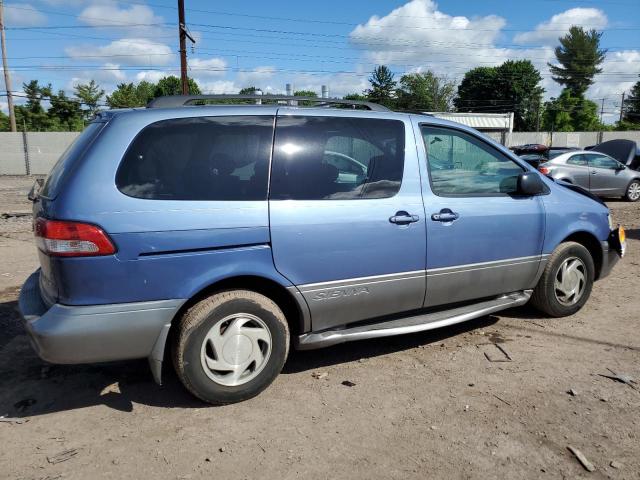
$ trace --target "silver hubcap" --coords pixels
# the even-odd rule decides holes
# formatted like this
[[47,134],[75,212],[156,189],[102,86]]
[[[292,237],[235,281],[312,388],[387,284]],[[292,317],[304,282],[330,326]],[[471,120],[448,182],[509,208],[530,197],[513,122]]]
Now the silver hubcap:
[[555,294],[557,299],[562,305],[571,306],[577,303],[581,298],[584,292],[586,284],[586,268],[582,260],[576,257],[569,257],[563,262],[558,271],[555,278]]
[[229,386],[237,386],[248,382],[257,376],[268,362],[271,352],[272,341],[270,331],[264,322],[259,318],[250,314],[240,313],[228,316],[217,322],[208,332],[201,347],[201,362],[203,370],[209,378],[220,385]]
[[636,200],[640,198],[640,183],[633,182],[629,187],[628,192],[628,197],[632,200]]

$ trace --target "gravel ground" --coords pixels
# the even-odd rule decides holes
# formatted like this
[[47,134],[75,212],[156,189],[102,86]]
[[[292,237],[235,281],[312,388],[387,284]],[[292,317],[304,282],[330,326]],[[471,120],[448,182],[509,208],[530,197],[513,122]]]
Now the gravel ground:
[[[13,479],[160,478],[362,478],[640,478],[640,384],[629,386],[604,377],[612,371],[640,379],[640,335],[638,326],[640,255],[640,205],[611,201],[613,216],[629,230],[629,253],[608,278],[596,284],[590,300],[580,313],[565,319],[546,319],[526,306],[450,328],[420,334],[347,344],[318,351],[292,353],[281,376],[262,395],[241,404],[213,408],[192,399],[170,373],[163,388],[154,384],[145,361],[85,366],[48,366],[33,354],[15,311],[19,286],[37,265],[29,217],[0,218],[0,414],[27,420],[23,423],[0,422],[0,477]],[[24,197],[33,179],[0,177],[0,213],[24,213],[30,209]],[[578,448],[596,469],[589,474],[567,447]],[[510,354],[511,362],[490,362],[501,355],[498,345]],[[318,380],[313,373],[328,373]]]

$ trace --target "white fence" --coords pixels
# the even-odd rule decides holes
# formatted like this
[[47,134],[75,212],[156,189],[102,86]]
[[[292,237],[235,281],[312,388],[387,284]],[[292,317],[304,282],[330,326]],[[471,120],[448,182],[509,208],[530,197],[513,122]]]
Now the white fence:
[[[34,132],[20,133],[0,132],[0,175],[44,175],[48,173],[58,158],[79,134],[78,132]],[[640,131],[608,132],[514,132],[510,134],[494,133],[486,133],[490,137],[499,142],[505,141],[506,146],[510,146],[534,143],[557,146],[584,147],[613,139],[627,139],[635,141],[640,145]]]

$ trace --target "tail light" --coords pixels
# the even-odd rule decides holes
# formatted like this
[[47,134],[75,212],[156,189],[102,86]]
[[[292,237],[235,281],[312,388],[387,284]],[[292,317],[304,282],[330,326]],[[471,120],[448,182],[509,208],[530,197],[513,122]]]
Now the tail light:
[[54,256],[71,257],[96,256],[110,255],[115,253],[115,246],[105,232],[100,228],[94,225],[83,223],[67,221],[57,221],[38,218],[34,226],[34,231],[38,248],[48,255]]
[[538,166],[538,171],[543,174],[546,175],[547,175],[551,172],[550,171],[548,167],[540,166],[539,168]]

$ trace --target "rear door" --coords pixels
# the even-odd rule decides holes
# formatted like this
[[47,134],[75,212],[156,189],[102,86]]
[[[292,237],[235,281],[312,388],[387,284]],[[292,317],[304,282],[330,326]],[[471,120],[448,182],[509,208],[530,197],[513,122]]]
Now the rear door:
[[584,154],[589,163],[590,171],[590,188],[592,192],[601,195],[622,195],[626,191],[628,180],[623,170],[619,168],[619,162],[605,155],[596,153]]
[[517,178],[525,169],[485,140],[465,130],[446,126],[420,124],[416,126],[423,141],[421,146],[429,175],[424,177],[424,200],[427,219],[427,291],[425,306],[443,305],[532,288],[540,265],[544,233],[544,211],[540,197],[515,195]]
[[590,172],[587,157],[583,154],[576,154],[569,157],[566,161],[566,165],[572,178],[576,185],[578,185],[588,190],[590,187]]
[[392,114],[381,115],[351,111],[305,111],[303,115],[297,109],[281,109],[277,117],[270,186],[270,223],[272,247],[276,269],[300,289],[310,308],[314,331],[371,318],[421,308],[425,293],[425,224],[414,135],[407,116]]

